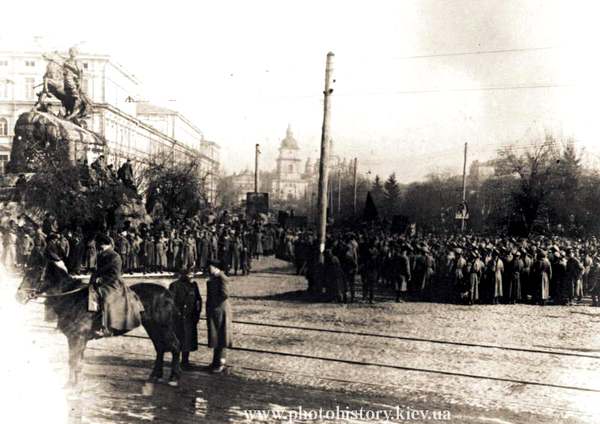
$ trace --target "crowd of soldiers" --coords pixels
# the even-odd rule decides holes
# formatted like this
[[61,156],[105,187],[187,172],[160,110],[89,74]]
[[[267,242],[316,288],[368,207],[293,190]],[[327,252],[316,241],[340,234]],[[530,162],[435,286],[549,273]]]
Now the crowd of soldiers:
[[[276,225],[255,223],[249,224],[215,217],[214,220],[201,218],[189,220],[174,228],[167,229],[157,224],[142,224],[137,227],[130,226],[126,229],[110,229],[105,232],[123,262],[123,273],[170,273],[185,269],[202,272],[210,261],[218,261],[226,275],[249,275],[253,259],[275,255],[283,259],[291,259],[293,254],[293,234]],[[48,213],[40,227],[34,223],[18,223],[6,212],[0,221],[1,239],[0,258],[7,269],[22,269],[35,249],[42,254],[49,246],[51,251],[64,262],[71,274],[75,275],[91,273],[95,270],[97,258],[96,234],[85,235],[80,228],[58,228],[55,217]]]
[[594,306],[599,306],[600,286],[600,243],[595,237],[586,240],[540,237],[525,238],[460,236],[413,236],[395,235],[380,229],[335,231],[327,238],[322,264],[319,260],[318,246],[315,234],[309,231],[299,235],[296,241],[296,268],[306,274],[310,290],[328,300],[342,302],[355,301],[357,285],[362,285],[362,299],[373,302],[375,291],[392,294],[396,301],[412,300],[476,304],[521,303],[570,305],[580,302],[584,295],[590,295]]
[[[381,228],[330,230],[321,262],[316,234],[313,230],[290,230],[274,224],[246,223],[234,220],[226,214],[212,219],[192,219],[168,230],[152,224],[105,232],[122,259],[124,273],[155,273],[176,272],[182,269],[205,271],[208,263],[218,261],[226,275],[250,274],[253,259],[271,255],[294,262],[297,274],[305,275],[311,292],[329,301],[355,302],[359,286],[362,290],[362,299],[373,303],[376,293],[390,294],[397,300],[415,300],[472,304],[479,303],[497,304],[501,303],[574,304],[591,295],[593,305],[600,305],[600,241],[595,238],[574,240],[560,237],[535,237],[525,238],[464,236],[460,235],[442,236],[431,235],[409,236],[390,233]],[[53,216],[48,214],[41,226],[19,224],[6,211],[0,218],[0,258],[6,268],[24,268],[34,249],[43,253],[48,246],[62,260],[72,274],[92,273],[96,267],[97,248],[94,235],[86,238],[80,229],[59,229]]]

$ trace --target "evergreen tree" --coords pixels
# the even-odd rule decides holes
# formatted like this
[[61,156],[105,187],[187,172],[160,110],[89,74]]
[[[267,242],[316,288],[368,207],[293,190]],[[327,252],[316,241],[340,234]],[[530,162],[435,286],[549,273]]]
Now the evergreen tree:
[[395,173],[392,173],[386,181],[384,185],[385,193],[384,197],[385,201],[385,211],[387,216],[391,217],[399,212],[400,204],[400,188],[398,182],[397,182]]
[[377,208],[381,208],[385,199],[384,200],[385,192],[384,187],[379,176],[377,174],[371,188],[371,195],[373,202]]

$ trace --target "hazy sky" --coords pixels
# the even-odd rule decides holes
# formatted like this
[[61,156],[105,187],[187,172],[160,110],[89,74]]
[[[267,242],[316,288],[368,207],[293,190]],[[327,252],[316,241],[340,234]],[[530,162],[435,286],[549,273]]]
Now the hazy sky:
[[[3,5],[4,20],[0,33],[11,38],[41,35],[63,49],[83,41],[82,50],[107,52],[141,79],[146,99],[180,110],[202,129],[207,137],[221,144],[224,169],[231,171],[253,166],[253,144],[261,142],[264,168],[273,168],[279,142],[290,122],[305,155],[317,159],[322,119],[322,95],[326,52],[335,52],[335,90],[332,102],[332,130],[337,154],[348,157],[358,156],[361,170],[386,175],[395,171],[401,181],[412,181],[438,169],[459,172],[462,166],[462,145],[469,141],[471,159],[492,157],[495,147],[517,140],[526,143],[547,130],[577,139],[590,153],[600,154],[595,138],[600,128],[597,45],[600,33],[592,1],[506,0],[288,1],[137,1],[71,2],[58,1]],[[500,53],[417,58],[413,56],[514,49],[535,49]],[[558,87],[493,90],[489,87],[541,86]]]

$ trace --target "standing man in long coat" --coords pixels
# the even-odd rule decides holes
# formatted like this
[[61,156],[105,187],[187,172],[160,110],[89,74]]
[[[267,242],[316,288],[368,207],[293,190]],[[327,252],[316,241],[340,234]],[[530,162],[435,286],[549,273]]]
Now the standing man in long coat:
[[328,295],[328,300],[347,303],[347,294],[345,288],[345,277],[339,258],[333,253],[331,249],[327,249],[325,252],[325,266],[326,288]]
[[592,299],[592,306],[596,307],[600,306],[599,300],[600,296],[600,257],[596,255],[593,259],[593,262],[590,268],[588,276],[588,285],[589,289]]
[[240,263],[240,259],[241,251],[243,247],[241,239],[239,235],[235,234],[231,243],[231,254],[232,266],[234,275],[237,275],[238,269],[241,269]]
[[547,258],[545,252],[540,250],[538,253],[536,262],[532,265],[531,278],[534,296],[534,300],[541,305],[545,305],[549,297],[550,293],[549,287],[552,276],[552,267],[549,260]]
[[470,306],[479,301],[479,287],[485,266],[482,260],[481,262],[479,251],[475,250],[471,254],[471,262],[467,265],[469,288],[467,302]]
[[232,312],[229,300],[229,281],[220,268],[220,264],[215,261],[209,261],[209,278],[207,282],[206,314],[208,334],[208,347],[213,349],[213,360],[210,366],[211,372],[216,373],[220,373],[224,371],[226,362],[226,349],[232,347]]
[[528,295],[531,294],[531,270],[533,263],[533,258],[530,252],[524,249],[522,251],[523,268],[521,272],[521,289],[522,291],[521,296],[525,302],[528,300]]
[[192,234],[187,230],[183,238],[182,253],[182,268],[191,268],[195,267],[197,254],[196,249],[196,241]]
[[409,245],[403,244],[400,250],[400,254],[398,254],[394,257],[395,267],[394,265],[395,275],[395,282],[396,302],[399,302],[401,298],[408,290],[408,286],[410,282],[411,278],[410,260],[408,256]]
[[167,269],[168,265],[167,257],[168,241],[163,232],[161,232],[159,236],[156,237],[155,242],[155,265],[158,272],[162,273]]
[[503,296],[503,282],[504,264],[499,255],[499,253],[495,248],[492,252],[492,260],[493,282],[493,295],[492,300],[493,304],[498,304]]
[[143,244],[143,250],[142,248],[143,256],[143,270],[144,274],[148,272],[153,272],[155,267],[155,249],[154,240],[149,232],[145,237]]
[[182,355],[182,368],[188,370],[192,368],[189,358],[190,352],[196,351],[198,347],[198,334],[197,327],[202,309],[202,300],[197,283],[191,279],[192,273],[189,268],[181,271],[179,278],[170,285],[169,289],[173,295],[176,308],[179,313],[175,321],[175,332],[180,343]]
[[520,252],[516,251],[508,256],[510,258],[508,267],[507,272],[508,285],[507,286],[507,293],[505,293],[508,302],[514,304],[521,300],[521,272],[523,268],[523,262],[520,256]]
[[202,231],[200,238],[197,242],[198,268],[200,271],[205,272],[208,262],[210,254],[210,245],[209,247],[210,242],[208,237],[206,231]]
[[576,297],[581,298],[582,293],[580,289],[581,283],[581,279],[583,275],[584,267],[583,265],[576,256],[576,251],[573,249],[567,249],[567,257],[568,255],[566,271],[567,282],[566,286],[567,292],[565,293],[568,298],[568,303],[572,303]]
[[124,231],[118,234],[115,241],[115,250],[120,256],[123,262],[123,268],[124,272],[128,272],[130,270],[129,263],[127,259],[130,254],[131,246],[129,241],[127,237],[127,233]]

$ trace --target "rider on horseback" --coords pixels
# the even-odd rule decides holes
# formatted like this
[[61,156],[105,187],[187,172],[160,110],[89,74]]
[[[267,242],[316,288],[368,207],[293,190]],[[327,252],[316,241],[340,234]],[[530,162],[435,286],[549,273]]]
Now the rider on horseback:
[[101,328],[97,333],[98,336],[109,336],[113,334],[113,331],[128,330],[139,325],[139,313],[137,316],[137,321],[134,317],[135,324],[131,322],[130,309],[127,297],[127,291],[125,286],[121,279],[122,267],[122,260],[118,253],[114,251],[111,238],[103,234],[96,235],[96,242],[99,251],[97,257],[97,268],[90,278],[90,288],[93,288],[99,296],[101,301]]
[[83,71],[77,59],[78,51],[74,47],[69,50],[69,58],[64,58],[57,53],[49,54],[45,54],[44,57],[48,62],[46,73],[44,76],[43,89],[38,95],[38,100],[33,109],[34,111],[48,112],[49,101],[52,97],[56,97],[61,103],[65,110],[65,114],[64,119],[71,121],[80,126],[84,123],[84,119],[89,116],[92,106],[91,100],[87,96],[82,87],[83,75]]
[[72,106],[72,112],[65,117],[65,119],[69,120],[75,117],[80,111],[82,103],[81,94],[81,81],[83,72],[77,60],[77,55],[78,53],[77,48],[73,47],[69,49],[69,58],[65,60],[63,65],[64,75],[64,86],[65,94],[71,98],[73,103]]

